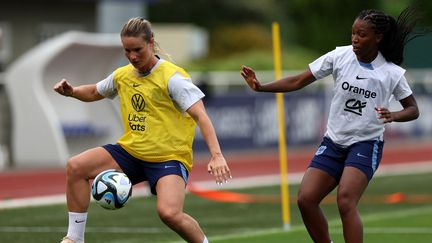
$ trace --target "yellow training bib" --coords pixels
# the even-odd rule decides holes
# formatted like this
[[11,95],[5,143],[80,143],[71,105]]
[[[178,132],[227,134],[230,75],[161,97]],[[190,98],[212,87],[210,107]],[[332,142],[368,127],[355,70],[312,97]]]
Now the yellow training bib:
[[177,160],[183,163],[189,172],[192,167],[192,146],[196,124],[194,120],[187,114],[178,110],[169,95],[168,90],[168,81],[177,71],[188,78],[190,76],[181,68],[167,61],[162,61],[151,73],[146,76],[141,76],[134,67],[130,64],[115,70],[114,75],[114,80],[120,100],[120,108],[125,132],[118,142],[125,150],[135,157],[144,161],[151,162],[162,162],[170,160]]

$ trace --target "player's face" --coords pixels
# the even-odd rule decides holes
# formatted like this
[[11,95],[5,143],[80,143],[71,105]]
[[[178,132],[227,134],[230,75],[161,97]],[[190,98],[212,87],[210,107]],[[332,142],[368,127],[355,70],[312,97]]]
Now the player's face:
[[378,45],[382,38],[382,34],[377,34],[374,30],[369,22],[364,20],[356,19],[352,27],[352,35],[351,37],[353,50],[359,60],[366,63],[370,63],[374,60],[378,53]]
[[137,69],[142,72],[146,72],[150,70],[152,66],[152,61],[154,57],[153,48],[154,41],[153,38],[149,41],[143,40],[145,39],[141,37],[123,36],[121,39],[123,46],[125,54],[130,63]]

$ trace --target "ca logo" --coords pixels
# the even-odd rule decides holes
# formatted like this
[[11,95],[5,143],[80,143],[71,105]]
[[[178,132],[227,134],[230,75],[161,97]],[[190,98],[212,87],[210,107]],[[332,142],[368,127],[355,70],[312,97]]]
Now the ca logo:
[[362,114],[362,109],[366,107],[366,103],[368,102],[363,102],[359,100],[354,99],[350,99],[345,103],[345,107],[344,110],[361,116]]
[[139,94],[134,94],[131,99],[131,102],[134,109],[138,112],[143,111],[145,107],[145,102],[143,96]]

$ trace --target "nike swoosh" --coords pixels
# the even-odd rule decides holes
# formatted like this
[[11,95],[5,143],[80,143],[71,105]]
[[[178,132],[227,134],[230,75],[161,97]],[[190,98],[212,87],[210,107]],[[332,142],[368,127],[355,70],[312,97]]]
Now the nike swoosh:
[[178,166],[166,166],[163,168],[176,168]]
[[135,83],[131,86],[136,87],[140,86],[140,84],[137,84]]
[[357,152],[357,156],[361,157],[368,158],[368,157],[362,154],[358,153]]
[[360,80],[364,79],[368,79],[367,78],[361,77],[360,78],[357,74],[356,79]]
[[81,223],[85,222],[85,220],[75,220],[75,223]]

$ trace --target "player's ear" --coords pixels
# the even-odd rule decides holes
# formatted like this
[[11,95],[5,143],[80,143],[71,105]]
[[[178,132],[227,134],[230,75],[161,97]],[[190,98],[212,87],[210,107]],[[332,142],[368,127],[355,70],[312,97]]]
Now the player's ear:
[[377,35],[376,33],[376,43],[378,44],[382,41],[383,37],[383,34],[382,33],[378,33]]
[[149,42],[148,43],[153,45],[155,42],[153,35],[149,40]]

